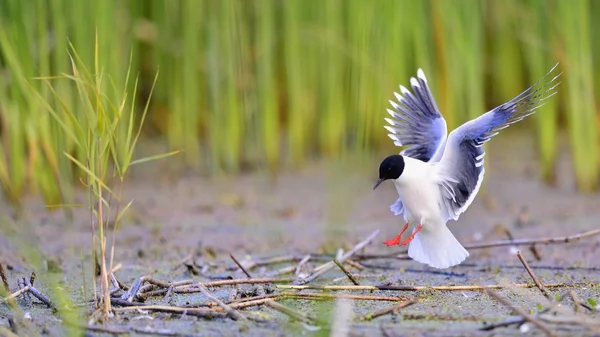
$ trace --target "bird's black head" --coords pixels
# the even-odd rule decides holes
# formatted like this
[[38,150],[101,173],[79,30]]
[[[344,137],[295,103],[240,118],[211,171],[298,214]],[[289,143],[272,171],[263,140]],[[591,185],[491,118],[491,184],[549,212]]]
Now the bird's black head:
[[404,158],[400,155],[390,155],[382,161],[380,165],[379,172],[379,179],[375,185],[373,189],[377,188],[383,181],[390,179],[398,179],[403,172],[405,165]]

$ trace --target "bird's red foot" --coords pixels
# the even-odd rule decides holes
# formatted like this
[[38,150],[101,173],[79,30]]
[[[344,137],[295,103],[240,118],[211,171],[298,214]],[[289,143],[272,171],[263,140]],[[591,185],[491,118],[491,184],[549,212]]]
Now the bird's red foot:
[[407,245],[412,241],[417,233],[422,229],[423,225],[421,223],[417,228],[415,232],[410,235],[406,240],[401,243],[400,242],[400,246]]
[[388,246],[399,245],[402,234],[406,231],[408,227],[408,223],[406,223],[402,231],[397,236],[392,239],[388,240],[384,242],[383,243]]

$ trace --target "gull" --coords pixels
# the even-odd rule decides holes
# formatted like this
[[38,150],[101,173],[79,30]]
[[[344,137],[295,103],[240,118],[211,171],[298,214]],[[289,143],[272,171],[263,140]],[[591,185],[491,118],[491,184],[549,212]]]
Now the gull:
[[[383,243],[388,246],[408,245],[408,255],[416,261],[441,270],[462,263],[470,255],[454,236],[447,226],[448,220],[457,220],[473,201],[478,192],[484,177],[484,160],[485,152],[482,146],[501,130],[535,113],[556,91],[560,74],[551,75],[559,64],[556,64],[546,75],[513,99],[462,125],[447,135],[447,124],[436,104],[423,71],[419,69],[416,78],[409,79],[413,92],[400,85],[400,94],[394,92],[397,102],[389,100],[393,109],[386,109],[392,118],[384,118],[387,123],[384,127],[390,132],[389,136],[396,146],[408,146],[398,154],[390,155],[381,162],[379,169],[379,179],[373,188],[377,188],[383,181],[392,180],[399,196],[396,202],[389,207],[396,216],[402,214],[406,223],[399,235]],[[412,226],[412,234],[402,242],[401,235]]]

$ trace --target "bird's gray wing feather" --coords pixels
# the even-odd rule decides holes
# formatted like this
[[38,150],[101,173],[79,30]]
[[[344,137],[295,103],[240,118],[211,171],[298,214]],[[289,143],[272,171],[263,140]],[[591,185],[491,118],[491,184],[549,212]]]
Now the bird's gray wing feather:
[[390,205],[390,209],[395,215],[399,215],[403,213],[404,211],[404,207],[401,198],[398,198],[396,202],[394,204]]
[[397,146],[409,146],[399,154],[428,162],[438,162],[443,152],[447,134],[446,123],[438,109],[429,87],[423,71],[419,69],[416,78],[411,78],[412,92],[400,85],[401,94],[393,93],[399,102],[390,101],[393,109],[386,109],[392,118],[384,118],[390,125],[383,126],[390,132],[389,136]]
[[484,172],[484,160],[485,152],[482,146],[501,130],[535,113],[537,109],[543,105],[545,100],[553,96],[559,83],[556,79],[561,75],[549,76],[556,68],[558,63],[541,79],[529,88],[514,98],[477,118],[466,123],[450,133],[442,158],[435,166],[438,184],[443,198],[443,208],[447,220],[452,219],[456,220],[468,207],[477,193],[483,180]]

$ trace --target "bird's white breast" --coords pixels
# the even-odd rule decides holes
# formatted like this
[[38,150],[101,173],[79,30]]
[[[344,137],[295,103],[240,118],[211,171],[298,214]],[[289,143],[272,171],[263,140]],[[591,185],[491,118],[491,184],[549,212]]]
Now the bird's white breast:
[[440,205],[441,201],[441,196],[440,189],[436,181],[432,178],[433,168],[431,164],[407,157],[404,157],[405,161],[405,167],[403,172],[399,178],[394,181],[398,193],[404,206],[404,216],[406,221],[411,225],[416,226],[420,224],[424,225],[423,230],[436,224],[444,224]]

